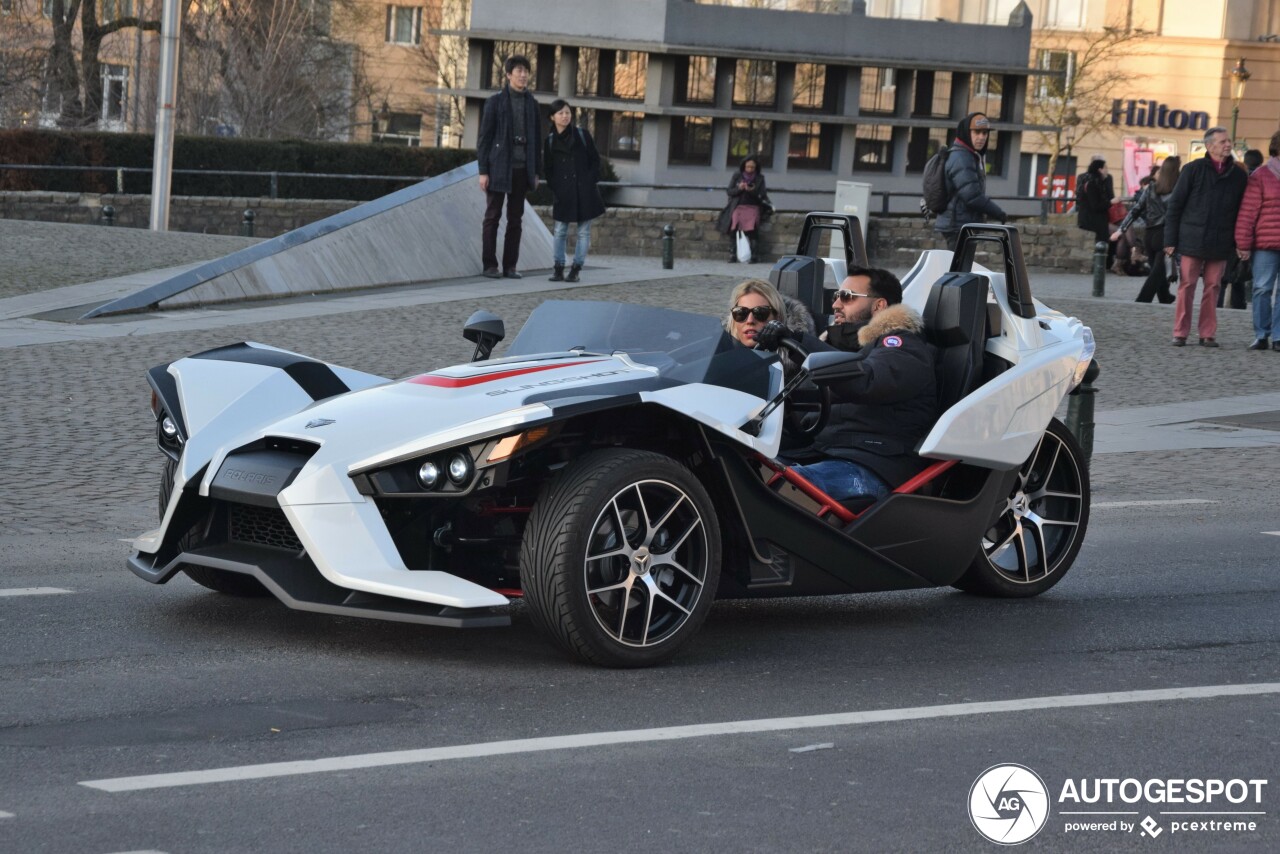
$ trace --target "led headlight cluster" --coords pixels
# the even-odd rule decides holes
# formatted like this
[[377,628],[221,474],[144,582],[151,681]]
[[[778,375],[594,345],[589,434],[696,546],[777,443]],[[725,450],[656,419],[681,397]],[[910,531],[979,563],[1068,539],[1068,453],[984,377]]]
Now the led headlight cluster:
[[[453,451],[445,457],[425,461],[418,467],[417,478],[423,489],[432,490],[443,484],[445,476],[456,487],[465,488],[474,476],[475,472],[474,462],[467,450]],[[444,463],[444,470],[440,467]]]

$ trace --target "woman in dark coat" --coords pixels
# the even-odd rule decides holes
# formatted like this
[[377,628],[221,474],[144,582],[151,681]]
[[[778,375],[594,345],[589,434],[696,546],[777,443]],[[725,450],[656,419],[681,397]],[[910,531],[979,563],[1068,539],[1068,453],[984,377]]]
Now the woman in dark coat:
[[736,231],[742,231],[748,239],[751,252],[750,263],[757,261],[757,230],[766,212],[773,210],[768,198],[765,180],[757,158],[749,156],[743,160],[731,178],[727,191],[729,199],[718,220],[718,229],[735,242],[729,259],[732,263],[738,260],[736,250]]
[[1076,191],[1076,203],[1078,228],[1093,233],[1095,240],[1105,242],[1108,247],[1107,264],[1109,268],[1114,260],[1115,247],[1110,241],[1110,230],[1109,211],[1111,206],[1117,199],[1113,197],[1114,185],[1106,167],[1105,159],[1094,157],[1086,170],[1077,180]]
[[1136,298],[1138,302],[1150,302],[1157,296],[1161,303],[1172,303],[1176,297],[1170,292],[1164,253],[1164,223],[1166,203],[1176,185],[1182,162],[1178,156],[1171,156],[1162,161],[1153,183],[1149,184],[1135,201],[1116,234],[1112,236],[1113,241],[1138,218],[1143,218],[1146,224],[1144,242],[1150,265],[1149,274]]
[[[545,141],[543,162],[546,170],[546,179],[554,197],[553,211],[554,229],[554,269],[550,281],[577,282],[589,248],[592,221],[606,211],[598,186],[600,171],[600,158],[590,133],[574,124],[574,110],[566,101],[557,99],[550,105],[552,128]],[[573,262],[568,274],[564,274],[568,228],[570,223],[577,223],[577,238]]]

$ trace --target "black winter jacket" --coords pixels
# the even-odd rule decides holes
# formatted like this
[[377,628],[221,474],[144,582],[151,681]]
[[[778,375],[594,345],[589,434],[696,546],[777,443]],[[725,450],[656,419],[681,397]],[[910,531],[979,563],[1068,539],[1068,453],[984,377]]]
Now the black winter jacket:
[[[912,308],[899,304],[880,311],[858,333],[863,357],[859,376],[831,386],[833,405],[830,420],[814,441],[811,449],[824,456],[852,460],[870,468],[892,488],[899,486],[930,463],[916,455],[915,449],[932,428],[940,413],[935,372],[936,350],[923,338],[923,320]],[[812,351],[837,349],[806,335],[803,343]]]
[[1110,231],[1109,212],[1114,190],[1114,184],[1110,176],[1105,176],[1098,172],[1084,172],[1077,180],[1076,204],[1078,227],[1091,232],[1100,240],[1108,239]]
[[1164,246],[1174,246],[1181,255],[1208,260],[1226,260],[1235,256],[1234,234],[1236,219],[1248,180],[1247,174],[1231,158],[1220,175],[1206,156],[1185,166],[1166,205]]
[[[512,149],[514,144],[509,97],[509,87],[505,86],[502,90],[488,99],[484,105],[477,145],[477,157],[480,175],[489,175],[489,192],[509,193],[512,188]],[[524,100],[526,112],[526,169],[529,189],[533,189],[537,182],[537,176],[541,170],[541,158],[542,147],[539,143],[539,131],[541,124],[537,105],[531,93],[526,93]]]
[[566,137],[557,141],[557,134],[554,130],[545,138],[543,160],[545,166],[545,176],[554,198],[552,214],[554,221],[580,223],[592,220],[605,213],[605,206],[598,189],[600,158],[591,135],[584,129],[570,125]]
[[753,189],[743,190],[737,185],[744,179],[740,168],[734,172],[727,188],[729,201],[718,217],[717,228],[721,233],[729,234],[733,211],[740,205],[754,205],[762,208],[762,216],[771,206],[767,191],[766,183],[762,170],[758,169],[752,182]]

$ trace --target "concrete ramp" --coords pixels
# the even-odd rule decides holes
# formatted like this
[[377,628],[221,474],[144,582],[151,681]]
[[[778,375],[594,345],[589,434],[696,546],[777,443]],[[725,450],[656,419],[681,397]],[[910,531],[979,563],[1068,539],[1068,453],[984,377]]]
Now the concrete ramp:
[[[89,311],[83,318],[142,311],[304,295],[444,280],[477,275],[481,272],[481,227],[486,199],[477,184],[478,165],[473,163],[207,263]],[[552,235],[526,202],[520,257],[521,269],[549,268],[552,264]],[[505,218],[497,236],[500,254],[505,228]]]

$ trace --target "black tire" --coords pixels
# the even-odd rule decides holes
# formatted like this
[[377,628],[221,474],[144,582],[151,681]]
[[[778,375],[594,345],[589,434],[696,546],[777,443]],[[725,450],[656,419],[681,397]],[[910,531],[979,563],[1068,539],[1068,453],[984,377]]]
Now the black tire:
[[1006,598],[1034,597],[1057,584],[1074,563],[1087,530],[1091,500],[1087,462],[1077,441],[1063,423],[1053,418],[1030,458],[1022,465],[1012,493],[1006,497],[998,519],[984,535],[972,565],[954,586],[971,593]]
[[[256,578],[243,574],[206,567],[186,565],[182,571],[192,580],[205,588],[229,595],[244,597],[263,597],[271,594]],[[177,464],[172,459],[166,458],[159,485],[158,504],[158,515],[162,521],[172,493]],[[179,549],[186,551],[194,542],[198,525],[183,533],[178,542]]]
[[614,667],[647,667],[668,660],[700,629],[715,598],[720,569],[719,526],[714,507],[703,485],[687,468],[669,457],[648,451],[611,449],[591,452],[567,467],[543,487],[525,528],[520,555],[522,586],[533,622],[564,649],[590,663]]

